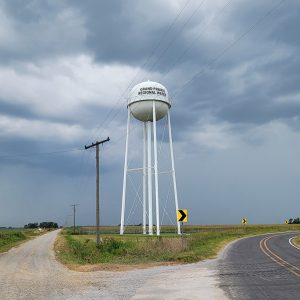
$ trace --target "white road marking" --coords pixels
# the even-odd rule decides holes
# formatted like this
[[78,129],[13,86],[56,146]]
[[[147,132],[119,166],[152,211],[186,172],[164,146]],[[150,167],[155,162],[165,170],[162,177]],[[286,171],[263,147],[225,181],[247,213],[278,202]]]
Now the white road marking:
[[289,239],[289,244],[295,248],[299,250],[300,250],[300,247],[296,246],[292,241],[295,237],[298,237],[296,236],[293,237]]

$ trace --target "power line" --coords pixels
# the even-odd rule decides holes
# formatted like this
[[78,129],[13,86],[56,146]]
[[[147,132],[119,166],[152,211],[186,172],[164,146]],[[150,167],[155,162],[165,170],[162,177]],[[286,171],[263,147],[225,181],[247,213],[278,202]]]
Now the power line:
[[[196,41],[198,41],[204,28],[213,21],[216,17],[221,15],[225,10],[232,2],[232,0],[229,0],[229,1],[225,3],[225,5],[220,8],[214,15],[212,19],[209,20],[211,21],[206,23],[200,28],[203,29],[199,32],[197,37],[193,39],[193,42],[187,47],[185,49],[175,60],[171,66],[170,66],[168,71],[161,77],[160,78],[161,81],[169,74],[172,69],[172,66],[174,66],[179,63],[182,59],[189,51],[194,45]],[[201,21],[200,26],[202,23]]]
[[[176,35],[168,44],[163,50],[158,58],[149,70],[151,72],[164,55],[176,40],[178,37],[178,35]],[[205,1],[206,0],[203,0],[193,12],[187,19],[181,28],[182,29],[184,28],[199,10],[202,6]]]
[[[126,88],[118,99],[115,103],[115,104],[109,111],[104,119],[104,121],[99,124],[94,131],[94,132],[99,131],[102,129],[105,123],[108,119],[112,112],[119,106],[120,102],[125,102],[123,98],[125,94],[135,81],[138,76],[143,68],[147,65],[151,58],[159,47],[161,43],[161,42],[167,35],[171,30],[176,23],[180,16],[183,12],[190,2],[192,0],[188,0],[180,10],[167,29],[161,36],[161,37],[148,56],[145,60],[143,64],[139,67],[139,69]],[[121,106],[106,125],[108,126],[111,122],[118,114],[121,110],[122,106]],[[96,134],[96,133],[91,136],[91,140]]]
[[209,68],[210,68],[225,54],[237,44],[244,38],[259,25],[262,21],[273,13],[285,0],[282,0],[276,4],[254,23],[242,34],[238,36],[235,40],[226,47],[215,57],[206,65],[206,68],[202,68],[200,71],[193,75],[193,77],[186,82],[179,88],[177,90],[173,95],[173,97],[174,97],[188,85],[198,77],[203,74],[204,74],[208,67]]
[[[272,14],[285,0],[280,0],[282,1],[278,2],[273,6],[261,17],[247,29],[244,33],[239,36],[230,44],[221,51],[216,57],[212,58],[210,62],[207,64],[205,70],[204,68],[202,69],[198,72],[189,80],[176,90],[172,98],[173,98],[178,95],[180,91],[198,77],[203,74],[204,74],[207,69],[211,67],[225,54],[243,39],[252,31],[266,18]],[[119,142],[121,140],[125,137],[125,134],[123,134],[115,139],[115,143]],[[230,0],[221,8],[219,12],[221,12],[229,5],[232,0]],[[131,128],[131,131],[133,131],[135,126],[134,125],[132,130]]]
[[[190,1],[187,1],[173,21],[172,23],[166,31],[161,37],[159,41],[154,49],[148,57],[142,66],[140,67],[141,69],[146,66],[148,62],[153,55],[157,49],[160,43],[164,38],[171,30],[174,25],[179,18],[183,11],[188,5]],[[174,37],[169,43],[163,50],[156,61],[152,64],[152,67],[150,68],[150,72],[159,61],[165,53],[170,47],[176,39],[178,37]],[[202,6],[205,1],[206,0],[203,0],[186,20],[183,25],[182,27],[183,29],[196,14]],[[127,91],[129,87],[134,81],[137,76],[140,72],[140,70],[133,79],[130,84],[127,88],[123,93],[119,100],[114,107],[110,110],[109,114],[113,112],[113,111],[119,104],[126,91]],[[124,107],[120,106],[106,125],[108,126],[117,116],[123,108]],[[219,11],[218,13],[223,11],[230,3],[233,0],[229,0]],[[103,121],[101,129],[103,127],[105,122],[107,118]],[[122,103],[126,101],[126,99],[121,102]],[[124,116],[124,119],[126,119],[126,116]],[[184,55],[187,51],[182,54]],[[171,72],[169,70],[167,73]],[[167,75],[165,73],[164,77]],[[181,55],[180,60],[182,57]]]

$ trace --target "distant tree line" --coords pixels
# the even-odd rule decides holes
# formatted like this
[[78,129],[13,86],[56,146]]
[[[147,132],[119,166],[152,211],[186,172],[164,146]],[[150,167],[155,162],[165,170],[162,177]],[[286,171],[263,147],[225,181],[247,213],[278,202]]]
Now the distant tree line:
[[42,228],[58,228],[58,224],[54,222],[41,222],[39,225],[36,221],[36,223],[29,223],[25,225],[24,226],[25,229],[29,229]]
[[300,224],[300,218],[296,218],[294,219],[290,218],[288,222],[288,224]]

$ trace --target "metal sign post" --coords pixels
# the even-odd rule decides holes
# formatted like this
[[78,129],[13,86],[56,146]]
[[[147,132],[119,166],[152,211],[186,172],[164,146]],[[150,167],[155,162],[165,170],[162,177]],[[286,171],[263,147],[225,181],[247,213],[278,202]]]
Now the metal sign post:
[[180,222],[181,222],[181,235],[183,235],[183,223],[188,221],[188,210],[184,209],[180,209],[178,210],[177,211],[177,221]]

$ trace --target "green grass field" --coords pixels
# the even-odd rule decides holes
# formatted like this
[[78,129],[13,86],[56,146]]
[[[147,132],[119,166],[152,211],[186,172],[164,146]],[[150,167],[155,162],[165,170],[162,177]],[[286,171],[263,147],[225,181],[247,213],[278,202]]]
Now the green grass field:
[[214,257],[224,245],[231,241],[242,237],[265,233],[289,231],[295,231],[300,230],[300,225],[248,225],[244,226],[240,225],[215,225],[211,226],[185,226],[184,230],[186,234],[181,237],[174,233],[174,227],[168,226],[163,226],[162,229],[163,234],[159,237],[155,236],[145,236],[136,233],[141,231],[141,226],[132,226],[126,231],[132,233],[123,236],[117,235],[118,227],[102,227],[100,230],[103,241],[98,248],[95,241],[95,229],[92,227],[82,227],[76,229],[76,235],[73,235],[73,228],[68,228],[63,230],[59,239],[59,243],[56,243],[56,253],[60,261],[68,265],[77,264],[81,265],[90,264],[138,264],[168,262],[188,263]]
[[25,241],[41,234],[42,233],[35,229],[1,229],[0,232],[0,253],[8,251],[12,247],[16,246]]

